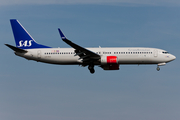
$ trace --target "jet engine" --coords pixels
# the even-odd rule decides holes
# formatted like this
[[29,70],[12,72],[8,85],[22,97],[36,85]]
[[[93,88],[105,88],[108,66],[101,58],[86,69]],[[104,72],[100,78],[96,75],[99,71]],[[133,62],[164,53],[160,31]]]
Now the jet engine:
[[117,56],[102,56],[101,59],[101,67],[105,70],[119,70],[119,67],[118,60]]

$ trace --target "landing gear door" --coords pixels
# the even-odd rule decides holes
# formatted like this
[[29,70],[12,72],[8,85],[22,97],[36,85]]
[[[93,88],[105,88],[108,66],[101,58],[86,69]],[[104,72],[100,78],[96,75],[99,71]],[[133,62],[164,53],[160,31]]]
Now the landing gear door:
[[158,50],[154,50],[154,57],[157,57],[158,55]]

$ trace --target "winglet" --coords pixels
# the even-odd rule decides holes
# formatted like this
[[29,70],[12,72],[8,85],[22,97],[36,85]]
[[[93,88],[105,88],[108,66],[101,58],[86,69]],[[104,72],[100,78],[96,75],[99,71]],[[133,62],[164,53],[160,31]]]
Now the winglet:
[[67,39],[60,29],[59,27],[58,30],[60,34],[62,40],[67,40]]

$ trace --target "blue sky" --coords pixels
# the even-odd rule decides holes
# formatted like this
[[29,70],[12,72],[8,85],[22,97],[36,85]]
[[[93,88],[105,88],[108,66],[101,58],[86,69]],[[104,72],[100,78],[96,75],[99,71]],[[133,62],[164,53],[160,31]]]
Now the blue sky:
[[[20,0],[15,1],[11,0],[7,0],[0,3],[0,53],[1,57],[0,62],[0,119],[7,120],[30,120],[34,119],[43,120],[107,120],[115,120],[119,119],[124,120],[159,120],[180,119],[180,113],[179,97],[180,89],[179,61],[180,17],[180,10],[179,6],[180,2],[175,0],[170,2],[166,1],[131,1],[120,1],[116,0],[112,1],[107,0],[103,2],[99,0],[93,1],[64,1],[60,2],[52,1],[43,1],[39,0],[28,2],[24,2]],[[156,71],[156,65],[121,65],[119,71],[105,71],[98,67],[95,67],[96,71],[93,75],[89,73],[88,69],[78,66],[74,66],[52,65],[33,61],[29,61],[14,55],[12,51],[3,44],[7,43],[15,46],[15,44],[9,20],[13,18],[18,19],[21,23],[33,37],[37,42],[46,45],[53,47],[70,47],[61,40],[57,28],[61,28],[64,33],[69,39],[78,44],[85,47],[134,47],[152,47],[164,49],[175,55],[177,57],[175,61],[169,63],[165,66],[162,66],[159,72]]]

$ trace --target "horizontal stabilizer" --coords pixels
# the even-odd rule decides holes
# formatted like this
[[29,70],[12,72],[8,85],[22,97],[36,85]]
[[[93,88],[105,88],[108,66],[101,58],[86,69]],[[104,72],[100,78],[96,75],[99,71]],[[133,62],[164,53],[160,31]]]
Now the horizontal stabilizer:
[[5,44],[5,45],[15,51],[15,52],[26,53],[27,51],[20,48],[18,48],[8,44]]

